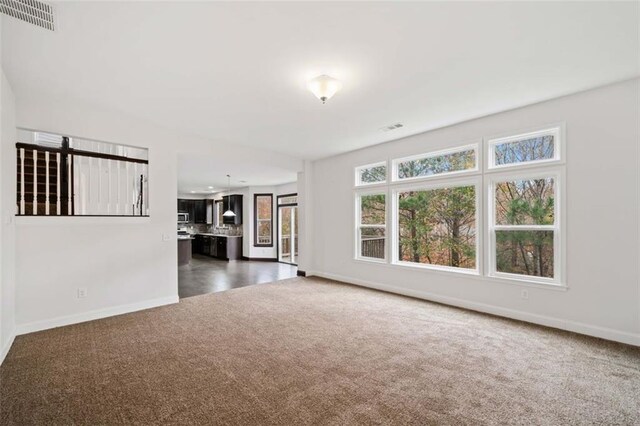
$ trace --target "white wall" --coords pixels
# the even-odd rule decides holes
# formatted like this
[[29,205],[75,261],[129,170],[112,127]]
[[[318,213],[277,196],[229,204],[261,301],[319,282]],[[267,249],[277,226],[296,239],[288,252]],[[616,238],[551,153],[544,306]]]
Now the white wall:
[[[296,169],[300,166],[289,157],[270,152],[218,143],[175,133],[135,118],[81,103],[41,96],[36,97],[16,96],[17,127],[47,131],[85,138],[149,148],[150,218],[64,218],[20,217],[16,222],[16,320],[18,333],[22,333],[177,301],[177,250],[176,239],[177,152],[192,152],[204,155],[228,156],[229,160],[246,156],[259,158]],[[77,287],[87,287],[87,298],[77,298]],[[3,189],[16,184],[13,177],[9,182],[2,182]],[[163,235],[168,235],[171,241],[163,241]]]
[[314,232],[314,197],[313,188],[314,178],[313,169],[314,163],[310,161],[305,161],[304,170],[298,173],[298,186],[299,224],[299,245],[298,270],[305,273],[308,271],[312,274],[315,255],[314,250],[315,241]]
[[15,99],[10,86],[2,70],[0,85],[0,213],[1,220],[0,229],[0,361],[1,364],[13,340],[15,329],[15,229],[13,218],[15,202],[15,137],[16,133],[15,122]]
[[[640,345],[640,297],[638,269],[638,193],[639,79],[617,84],[498,114],[314,162],[313,188],[315,212],[313,232],[317,237],[313,243],[314,257],[310,267],[320,275],[439,301]],[[567,278],[570,289],[562,291],[539,287],[529,287],[529,300],[522,300],[520,285],[464,275],[366,263],[353,260],[354,244],[353,219],[353,186],[355,166],[459,145],[463,142],[558,122],[566,123],[567,253]]]

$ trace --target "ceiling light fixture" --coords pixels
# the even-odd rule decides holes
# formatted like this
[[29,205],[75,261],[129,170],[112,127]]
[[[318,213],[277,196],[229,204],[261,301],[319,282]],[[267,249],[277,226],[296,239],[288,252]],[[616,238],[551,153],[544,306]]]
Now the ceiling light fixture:
[[313,79],[308,82],[308,88],[317,98],[321,100],[323,104],[337,93],[340,89],[342,85],[339,81],[327,75],[321,75]]
[[236,215],[231,209],[231,205],[230,200],[231,202],[230,194],[230,176],[231,175],[227,174],[228,180],[228,192],[227,196],[229,201],[228,204],[228,209],[223,213],[223,217],[235,217]]

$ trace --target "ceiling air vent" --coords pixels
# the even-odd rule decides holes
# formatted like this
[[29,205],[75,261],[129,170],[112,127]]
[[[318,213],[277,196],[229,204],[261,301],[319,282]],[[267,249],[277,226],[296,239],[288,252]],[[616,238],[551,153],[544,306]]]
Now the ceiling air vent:
[[53,31],[54,31],[54,11],[52,6],[46,3],[36,0],[0,0],[0,12],[10,16],[40,27]]
[[381,131],[386,132],[398,129],[399,128],[403,127],[403,124],[401,123],[396,123],[380,128]]

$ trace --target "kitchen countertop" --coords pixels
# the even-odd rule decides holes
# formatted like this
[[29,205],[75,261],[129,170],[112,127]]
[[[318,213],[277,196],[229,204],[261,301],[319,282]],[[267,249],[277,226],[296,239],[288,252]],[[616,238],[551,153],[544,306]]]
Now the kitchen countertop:
[[194,237],[189,235],[178,235],[177,238],[179,240],[190,240],[194,239]]
[[226,235],[222,234],[204,233],[195,233],[194,235],[213,236],[217,237],[234,238],[242,238],[242,236],[240,235]]

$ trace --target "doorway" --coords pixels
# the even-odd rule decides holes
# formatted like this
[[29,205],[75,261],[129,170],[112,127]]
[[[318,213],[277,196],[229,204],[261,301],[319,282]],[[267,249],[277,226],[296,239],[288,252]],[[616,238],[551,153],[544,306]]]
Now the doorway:
[[278,239],[278,262],[297,265],[298,253],[298,217],[297,194],[277,195]]

